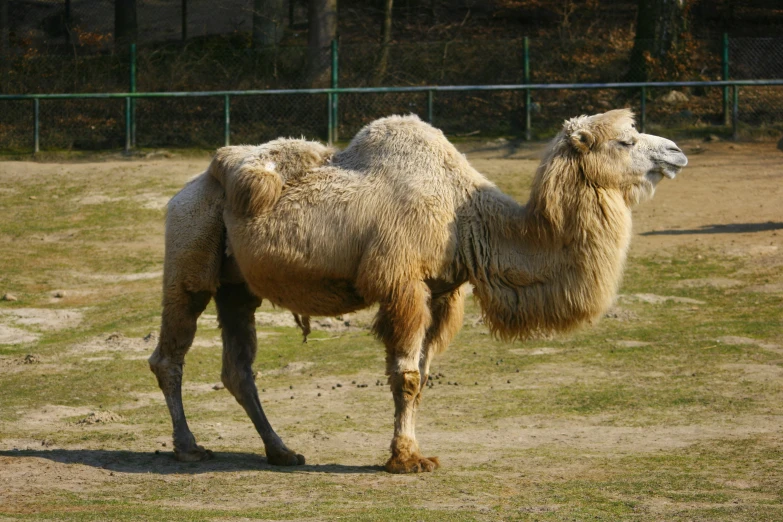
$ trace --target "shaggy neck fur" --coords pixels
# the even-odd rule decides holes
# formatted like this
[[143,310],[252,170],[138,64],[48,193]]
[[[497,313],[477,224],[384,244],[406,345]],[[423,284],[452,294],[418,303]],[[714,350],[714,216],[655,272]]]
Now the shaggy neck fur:
[[587,181],[578,157],[555,144],[538,169],[528,205],[521,206],[492,186],[480,188],[472,196],[464,214],[461,254],[490,330],[500,338],[507,339],[547,336],[557,331],[567,331],[601,316],[611,304],[619,287],[631,233],[630,212],[621,189],[601,188]]

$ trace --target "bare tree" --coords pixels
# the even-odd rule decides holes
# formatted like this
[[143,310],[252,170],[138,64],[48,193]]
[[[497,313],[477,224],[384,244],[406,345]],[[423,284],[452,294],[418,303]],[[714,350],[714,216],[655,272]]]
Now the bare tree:
[[136,0],[115,0],[115,31],[114,35],[115,49],[118,52],[124,52],[127,48],[127,44],[136,42],[137,38],[137,15]]
[[254,48],[258,48],[278,44],[282,38],[284,33],[284,20],[286,16],[285,0],[254,0],[252,39]]
[[387,70],[388,64],[389,46],[391,42],[392,20],[393,0],[384,0],[384,15],[381,38],[381,50],[378,64],[376,72],[376,83],[382,83]]
[[0,53],[4,54],[10,49],[9,36],[9,0],[0,0]]
[[677,48],[682,34],[687,31],[687,0],[638,0],[638,7],[635,40],[631,55],[628,78],[633,81],[647,81],[649,77],[648,57],[654,60],[665,61]]
[[329,51],[330,42],[337,37],[337,0],[309,0],[308,9],[308,21],[309,25],[308,38],[308,76],[311,84],[325,84],[327,79],[326,73],[330,70]]
[[8,70],[10,66],[8,55],[10,50],[9,19],[9,0],[0,0],[0,89],[4,92],[8,92]]

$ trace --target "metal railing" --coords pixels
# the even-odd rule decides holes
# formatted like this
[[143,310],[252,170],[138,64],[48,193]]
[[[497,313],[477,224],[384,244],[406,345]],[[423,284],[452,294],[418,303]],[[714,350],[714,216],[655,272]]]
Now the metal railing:
[[435,94],[441,92],[523,91],[525,95],[525,135],[529,140],[532,129],[532,110],[531,95],[532,91],[603,89],[638,89],[641,97],[639,120],[640,130],[645,131],[647,89],[654,88],[689,87],[719,87],[732,90],[731,115],[731,125],[734,138],[738,136],[739,112],[739,89],[744,86],[783,86],[783,79],[762,80],[651,82],[605,83],[481,85],[330,88],[227,91],[165,92],[87,93],[39,94],[18,94],[0,95],[0,101],[32,100],[33,118],[33,153],[40,152],[40,100],[87,99],[125,99],[125,151],[133,149],[134,120],[132,114],[135,99],[222,97],[224,102],[224,124],[223,129],[224,145],[230,145],[231,115],[230,103],[232,97],[319,94],[328,96],[328,123],[327,136],[330,143],[337,140],[337,99],[340,94],[387,93],[410,93],[419,92],[427,94],[427,120],[434,124],[434,114]]

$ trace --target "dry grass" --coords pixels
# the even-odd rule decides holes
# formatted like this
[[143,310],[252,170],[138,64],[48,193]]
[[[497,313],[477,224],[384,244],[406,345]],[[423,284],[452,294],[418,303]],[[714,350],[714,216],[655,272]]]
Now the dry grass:
[[[618,520],[783,520],[783,438],[783,333],[780,306],[783,282],[780,215],[782,158],[772,144],[731,146],[722,143],[695,157],[678,181],[662,187],[656,200],[636,212],[636,237],[621,300],[602,323],[570,336],[509,346],[491,339],[470,300],[464,330],[432,369],[440,376],[426,393],[419,417],[419,435],[425,454],[439,456],[444,468],[422,476],[392,476],[381,471],[391,434],[393,403],[383,375],[383,348],[368,334],[369,313],[319,325],[307,345],[281,311],[264,306],[256,370],[266,412],[289,446],[309,458],[302,468],[272,468],[265,463],[262,444],[244,413],[226,391],[212,389],[219,381],[220,343],[212,306],[207,310],[185,368],[185,403],[194,433],[218,458],[206,463],[182,464],[171,458],[170,425],[165,403],[145,360],[154,347],[159,318],[163,201],[208,162],[200,158],[156,162],[48,163],[3,163],[0,167],[0,247],[0,293],[13,293],[19,300],[0,303],[0,340],[12,339],[15,331],[36,337],[19,344],[0,344],[0,519],[139,520],[220,520],[237,518],[279,520]],[[475,165],[512,194],[524,198],[535,163],[536,149],[470,151]]]

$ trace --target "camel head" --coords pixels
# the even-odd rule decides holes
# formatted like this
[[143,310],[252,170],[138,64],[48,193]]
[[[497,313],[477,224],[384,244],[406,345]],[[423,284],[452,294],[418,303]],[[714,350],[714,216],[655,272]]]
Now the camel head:
[[552,142],[537,173],[532,192],[541,196],[543,210],[555,223],[569,198],[568,193],[577,185],[619,192],[629,207],[651,198],[658,183],[664,178],[674,178],[687,163],[687,158],[674,142],[658,136],[641,133],[636,129],[632,112],[626,108],[589,116],[580,116],[566,121],[561,131]]
[[673,179],[687,163],[687,158],[674,142],[658,136],[637,132],[632,113],[629,109],[621,109],[591,116],[580,116],[566,121],[559,137],[563,148],[570,149],[571,155],[579,163],[586,181],[602,188],[620,190],[629,206],[651,198],[657,185],[664,177]]

